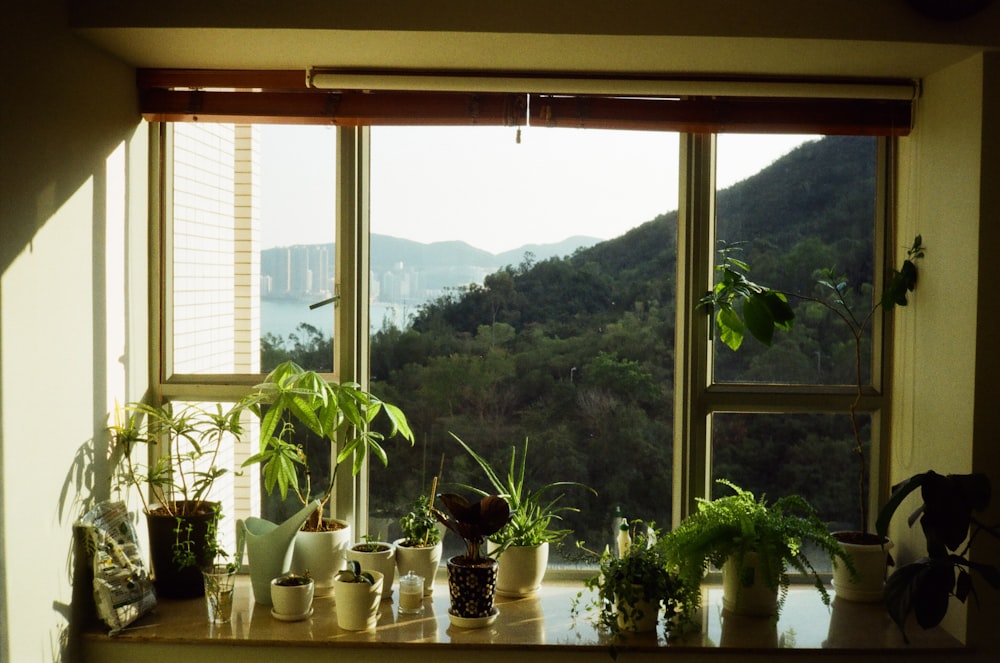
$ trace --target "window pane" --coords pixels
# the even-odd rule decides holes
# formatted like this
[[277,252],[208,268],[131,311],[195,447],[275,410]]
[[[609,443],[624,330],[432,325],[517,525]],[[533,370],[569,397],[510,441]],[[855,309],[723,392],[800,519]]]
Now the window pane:
[[[854,452],[855,444],[849,415],[801,414],[755,414],[717,413],[712,416],[712,480],[726,479],[760,497],[765,494],[769,501],[791,494],[801,495],[816,509],[820,517],[831,524],[831,530],[861,529],[861,505],[858,486],[860,464]],[[858,417],[865,458],[869,458],[870,416],[861,413]],[[730,494],[729,488],[713,483],[712,497]]]
[[171,193],[170,335],[174,373],[200,375],[266,372],[293,351],[311,369],[332,371],[333,306],[328,305],[310,311],[309,305],[332,297],[335,177],[334,160],[335,131],[331,128],[197,123],[178,123],[173,126],[173,173]]
[[[718,138],[719,175],[768,143],[803,144],[760,173],[717,193],[717,236],[721,246],[738,246],[734,256],[750,265],[749,280],[786,293],[797,317],[790,332],[777,331],[770,349],[748,335],[738,353],[727,349],[716,337],[714,359],[714,381],[801,384],[856,384],[855,357],[855,332],[861,340],[863,382],[868,383],[871,373],[871,321],[876,209],[876,139],[868,137],[809,137],[724,135]],[[836,302],[839,294],[822,282],[847,285],[842,294],[846,308]]]
[[397,520],[418,495],[427,493],[443,459],[443,489],[458,481],[489,489],[481,472],[448,433],[455,433],[505,475],[513,448],[520,454],[529,438],[527,485],[536,488],[551,481],[581,481],[598,489],[600,498],[571,487],[564,503],[582,508],[582,514],[565,513],[565,524],[596,550],[612,540],[611,520],[616,505],[629,517],[669,523],[671,493],[672,362],[674,307],[678,141],[675,134],[528,129],[518,145],[513,129],[372,128],[372,389],[405,409],[418,437],[414,449],[392,445],[388,469],[374,464],[370,477],[371,531],[387,537],[395,537]]

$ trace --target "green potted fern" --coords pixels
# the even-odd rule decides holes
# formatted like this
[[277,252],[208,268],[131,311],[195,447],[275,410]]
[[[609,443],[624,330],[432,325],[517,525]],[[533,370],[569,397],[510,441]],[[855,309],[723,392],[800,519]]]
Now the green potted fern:
[[[519,465],[517,461],[517,449],[512,447],[510,463],[505,476],[501,477],[488,461],[452,432],[452,437],[458,442],[480,467],[495,493],[507,501],[510,508],[510,520],[503,528],[488,538],[488,553],[498,560],[497,593],[503,596],[529,597],[539,591],[547,566],[550,546],[562,542],[573,530],[556,527],[562,513],[579,511],[575,508],[562,503],[564,488],[580,488],[597,494],[594,489],[579,482],[567,481],[550,482],[535,489],[530,488],[524,484],[527,466],[528,442],[525,438]],[[485,497],[487,492],[466,484],[457,484],[464,489]]]
[[735,493],[712,500],[699,499],[697,510],[661,539],[668,562],[677,569],[687,583],[698,585],[710,567],[722,568],[724,593],[723,607],[737,614],[764,616],[779,614],[790,584],[789,568],[811,577],[825,604],[829,605],[830,598],[822,579],[807,555],[807,546],[850,567],[853,563],[806,500],[797,495],[785,496],[770,503],[724,479],[720,483]]

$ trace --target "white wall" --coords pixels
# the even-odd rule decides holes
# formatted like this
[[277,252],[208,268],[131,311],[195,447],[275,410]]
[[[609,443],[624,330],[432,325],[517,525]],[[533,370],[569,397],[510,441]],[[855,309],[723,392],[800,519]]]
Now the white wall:
[[[137,111],[133,71],[66,31],[65,2],[46,0],[19,14],[9,13],[3,23],[3,81],[0,240],[0,531],[0,660],[15,662],[69,660],[73,554],[72,524],[89,504],[107,494],[103,431],[112,398],[139,395],[146,389],[146,139]],[[126,353],[137,359],[126,373],[122,359]]]

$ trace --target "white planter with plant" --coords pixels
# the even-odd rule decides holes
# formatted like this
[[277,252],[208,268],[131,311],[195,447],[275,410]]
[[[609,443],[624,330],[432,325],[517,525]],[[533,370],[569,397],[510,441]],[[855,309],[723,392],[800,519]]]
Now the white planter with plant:
[[[570,487],[582,488],[596,494],[594,489],[577,482],[559,481],[545,484],[535,491],[525,487],[528,446],[526,438],[518,466],[516,448],[511,448],[511,458],[506,477],[502,479],[487,460],[452,432],[453,437],[478,464],[497,495],[505,499],[509,504],[511,515],[509,522],[498,532],[489,537],[487,553],[498,560],[497,593],[504,596],[524,597],[533,595],[539,590],[547,567],[550,545],[562,542],[571,530],[553,528],[554,521],[561,520],[561,513],[579,511],[575,508],[559,504],[565,494],[551,492]],[[467,484],[457,484],[484,497],[487,492]]]
[[869,525],[868,473],[869,464],[862,438],[858,413],[864,394],[862,360],[864,343],[880,309],[887,314],[897,306],[907,306],[907,293],[914,290],[917,280],[916,261],[924,257],[925,248],[918,234],[910,247],[899,271],[893,271],[880,298],[864,311],[855,312],[854,291],[845,278],[828,269],[817,283],[824,295],[818,296],[780,291],[749,281],[746,277],[750,266],[731,255],[738,247],[729,246],[721,250],[722,258],[716,269],[721,275],[712,292],[700,300],[698,305],[714,315],[720,339],[734,351],[740,348],[747,332],[764,344],[770,346],[775,330],[789,330],[796,315],[787,301],[791,298],[823,306],[839,318],[850,335],[854,352],[855,396],[848,409],[853,433],[853,453],[858,463],[857,496],[860,530],[835,532],[835,536],[851,560],[851,564],[834,564],[834,587],[842,598],[855,601],[881,601],[889,556],[890,540],[873,532]]
[[[389,438],[398,435],[413,444],[413,435],[405,416],[399,408],[378,398],[355,383],[331,383],[316,372],[306,370],[288,360],[276,367],[240,404],[261,418],[259,451],[244,462],[244,467],[260,463],[265,491],[272,493],[276,488],[284,501],[290,490],[304,506],[317,498],[319,505],[301,528],[305,531],[328,534],[313,542],[310,537],[297,537],[293,565],[306,567],[320,586],[331,586],[335,573],[343,568],[352,536],[345,522],[324,517],[326,506],[334,492],[338,471],[342,463],[351,460],[352,475],[358,475],[370,454],[387,465],[387,455],[381,444],[387,436],[373,429],[371,425],[381,412],[390,426]],[[294,438],[296,424],[300,424],[313,434],[328,440],[333,449],[338,449],[328,486],[314,496],[304,451]],[[319,550],[321,558],[315,560],[309,556],[312,550]]]
[[346,553],[348,562],[354,561],[359,563],[362,569],[377,571],[383,575],[383,583],[382,592],[383,598],[388,597],[392,592],[392,587],[395,580],[396,561],[395,547],[392,543],[374,540],[366,538],[364,541],[358,542],[351,546]]
[[270,584],[271,590],[272,616],[283,621],[298,621],[307,618],[311,615],[315,590],[315,584],[310,575],[290,573],[272,579]]
[[338,625],[341,629],[355,631],[367,630],[375,627],[378,619],[378,609],[383,589],[383,576],[379,571],[364,570],[355,562],[351,562],[347,568],[339,573],[334,583],[335,611]]
[[402,516],[399,521],[403,536],[394,542],[396,565],[400,578],[410,572],[424,578],[424,596],[432,596],[434,589],[434,583],[443,553],[443,546],[437,520],[432,513],[430,498],[422,495],[415,500],[410,511]]

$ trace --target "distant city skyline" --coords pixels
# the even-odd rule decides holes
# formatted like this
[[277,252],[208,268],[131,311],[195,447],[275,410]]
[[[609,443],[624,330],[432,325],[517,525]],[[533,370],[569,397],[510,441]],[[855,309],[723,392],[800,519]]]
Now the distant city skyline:
[[[514,128],[441,128],[377,127],[372,130],[372,232],[425,243],[458,239],[495,255],[529,243],[552,243],[577,234],[607,240],[677,207],[677,135],[666,133],[525,128],[517,145]],[[332,241],[335,200],[335,130],[330,127],[263,125],[261,129],[261,207],[263,248]],[[727,135],[720,137],[720,156],[718,187],[723,189],[759,171],[811,136]]]

